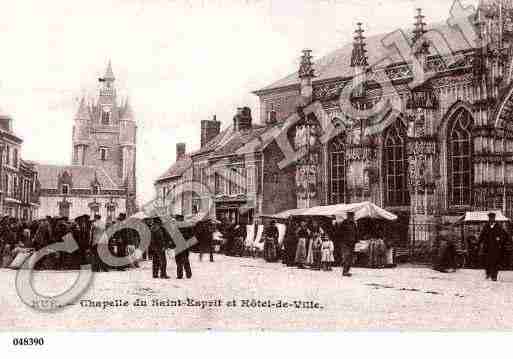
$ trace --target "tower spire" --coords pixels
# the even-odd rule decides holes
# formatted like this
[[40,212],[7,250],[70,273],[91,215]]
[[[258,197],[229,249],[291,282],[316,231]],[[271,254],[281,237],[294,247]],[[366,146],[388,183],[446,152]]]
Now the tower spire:
[[[422,13],[422,9],[417,7],[417,14],[415,17],[415,21],[413,33],[413,38],[412,40],[414,45],[416,45],[415,51],[415,55],[424,54],[428,54],[429,45],[427,41],[423,37],[427,31],[425,28],[426,24],[424,21],[425,16]],[[423,43],[419,43],[420,40]]]
[[116,96],[116,92],[114,88],[113,82],[115,81],[115,77],[112,70],[112,67],[110,59],[109,59],[105,74],[103,77],[99,78],[99,82],[102,83],[100,90],[100,96],[109,97],[113,98]]
[[299,78],[309,78],[314,77],[314,72],[312,60],[312,56],[311,54],[312,50],[308,49],[305,49],[301,52],[303,53],[300,61],[300,65],[299,72],[298,71]]
[[115,77],[113,73],[111,62],[111,60],[109,59],[105,74],[103,78],[106,81],[114,81],[115,79]]
[[363,67],[368,66],[368,63],[366,54],[367,50],[365,48],[366,44],[365,43],[365,38],[363,35],[364,31],[362,27],[362,23],[358,21],[357,25],[357,29],[355,30],[355,34],[352,53],[351,62],[351,67]]
[[298,75],[300,82],[301,106],[305,106],[310,103],[312,99],[313,91],[312,81],[314,77],[314,71],[311,52],[313,51],[309,49],[303,49],[302,53]]

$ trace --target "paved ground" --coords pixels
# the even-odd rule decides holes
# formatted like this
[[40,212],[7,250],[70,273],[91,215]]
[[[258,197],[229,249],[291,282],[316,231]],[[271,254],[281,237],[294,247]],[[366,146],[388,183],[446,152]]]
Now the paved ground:
[[[0,269],[0,329],[115,330],[141,329],[145,330],[198,329],[210,328],[221,329],[350,329],[354,330],[425,329],[437,330],[452,329],[513,329],[513,272],[500,273],[500,282],[484,281],[482,271],[462,270],[453,274],[443,274],[421,267],[404,267],[380,270],[355,268],[353,278],[342,278],[339,269],[327,273],[286,267],[277,263],[269,264],[260,259],[236,258],[218,256],[215,263],[198,262],[196,255],[191,255],[194,277],[189,280],[163,280],[151,278],[150,263],[144,263],[141,269],[124,272],[97,273],[89,290],[82,296],[84,300],[104,301],[125,300],[130,304],[126,307],[104,308],[83,306],[79,302],[56,313],[41,313],[22,304],[17,296],[14,283],[15,270]],[[42,272],[36,275],[36,288],[46,294],[58,293],[75,280],[76,272]],[[208,309],[197,306],[177,306],[179,298],[185,304],[188,298],[197,301],[210,301]],[[261,300],[260,307],[243,307],[243,300],[253,300]],[[148,307],[132,306],[137,299],[147,301]],[[152,300],[159,300],[171,306],[152,306]],[[174,274],[174,263],[169,263],[170,273]],[[297,309],[295,305],[303,305],[308,308]],[[236,307],[228,306],[235,300]],[[283,308],[284,303],[288,303],[289,307]]]

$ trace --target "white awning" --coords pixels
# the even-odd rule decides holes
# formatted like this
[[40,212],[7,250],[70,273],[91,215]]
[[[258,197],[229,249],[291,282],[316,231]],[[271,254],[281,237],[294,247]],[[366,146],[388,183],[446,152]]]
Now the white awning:
[[464,216],[460,217],[456,222],[456,224],[464,223],[479,222],[488,222],[488,213],[495,213],[496,217],[495,220],[498,222],[506,222],[510,220],[503,215],[502,211],[498,210],[492,210],[490,211],[484,211],[466,212]]
[[346,218],[348,212],[354,212],[356,220],[364,218],[383,219],[392,221],[397,219],[396,215],[370,202],[360,202],[362,203],[340,204],[325,206],[320,206],[302,209],[295,209],[284,211],[274,215],[266,215],[266,217],[281,219],[286,219],[292,216],[319,216],[334,217],[338,219],[342,219]]

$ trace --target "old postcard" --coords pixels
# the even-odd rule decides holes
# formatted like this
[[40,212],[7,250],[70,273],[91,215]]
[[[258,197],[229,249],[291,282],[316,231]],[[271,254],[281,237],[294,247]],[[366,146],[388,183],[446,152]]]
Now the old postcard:
[[[0,84],[0,326],[2,332],[53,331],[273,330],[300,331],[508,330],[513,324],[513,0],[169,0],[19,1],[0,4],[0,41],[3,50]],[[15,336],[13,346],[44,346],[44,337]]]

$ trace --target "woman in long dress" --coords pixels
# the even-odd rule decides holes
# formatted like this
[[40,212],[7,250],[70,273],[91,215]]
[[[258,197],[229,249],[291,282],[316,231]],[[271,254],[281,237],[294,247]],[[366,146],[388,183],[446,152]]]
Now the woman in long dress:
[[329,239],[326,235],[323,239],[321,250],[322,250],[322,256],[321,260],[322,260],[323,269],[327,271],[331,271],[332,269],[331,267],[335,260],[334,255],[334,245],[333,241]]
[[307,240],[310,235],[310,232],[307,227],[305,221],[302,221],[299,228],[296,232],[296,237],[298,238],[298,242],[296,250],[295,261],[296,265],[300,268],[304,268],[307,258]]
[[244,241],[246,237],[246,225],[242,223],[243,224],[237,224],[235,228],[235,232],[232,249],[232,254],[235,256],[243,256],[244,248]]
[[385,264],[386,260],[385,256],[386,254],[386,248],[383,239],[379,238],[371,238],[369,245],[369,266],[372,268],[383,268]]
[[311,238],[308,251],[307,260],[308,265],[313,269],[320,270],[322,253],[322,237],[324,234],[322,230],[319,226],[317,222],[313,222],[312,228],[312,232],[310,236]]

